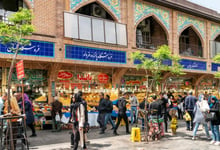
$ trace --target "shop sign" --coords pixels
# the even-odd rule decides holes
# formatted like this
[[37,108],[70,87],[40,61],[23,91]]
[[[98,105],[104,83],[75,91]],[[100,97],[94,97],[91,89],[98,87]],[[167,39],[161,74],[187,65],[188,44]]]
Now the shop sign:
[[147,86],[143,85],[138,88],[142,89],[146,89],[146,87]]
[[212,67],[211,70],[214,71],[220,71],[220,64],[214,63],[212,63]]
[[17,79],[21,79],[25,77],[24,69],[23,60],[19,61],[16,65],[17,75]]
[[79,88],[77,89],[82,89],[82,84],[80,83],[71,83],[71,87],[72,89]]
[[77,79],[81,81],[91,81],[92,80],[92,76],[89,74],[77,74]]
[[[168,59],[166,61],[165,59],[162,63],[164,64],[162,65],[172,66],[172,61]],[[148,58],[153,58],[152,55],[153,54],[145,54],[145,57]],[[141,63],[140,60],[134,60],[134,64],[136,65]]]
[[63,79],[69,79],[73,77],[73,74],[69,72],[63,71],[62,71],[58,73],[58,78]]
[[109,79],[109,76],[106,74],[102,73],[98,75],[98,79],[100,83],[107,83]]
[[67,59],[82,60],[89,61],[102,62],[113,63],[126,64],[126,52],[124,51],[113,50],[103,49],[87,47],[72,45],[65,45],[65,56]]
[[200,61],[190,60],[186,59],[182,59],[180,62],[180,63],[183,67],[184,69],[195,70],[203,70],[203,71],[207,70],[206,62]]
[[140,85],[141,83],[141,81],[137,80],[130,80],[132,81],[128,81],[127,80],[126,85],[136,85],[134,84],[138,85],[136,84]]
[[[53,58],[54,56],[54,43],[50,42],[41,41],[31,40],[29,45],[28,45],[24,47],[25,46],[18,47],[22,49],[23,50],[19,52],[19,55],[36,56],[45,57],[49,57]],[[13,54],[13,53],[9,47],[16,48],[17,43],[11,43],[13,44],[9,44],[6,46],[2,44],[0,44],[0,53]]]

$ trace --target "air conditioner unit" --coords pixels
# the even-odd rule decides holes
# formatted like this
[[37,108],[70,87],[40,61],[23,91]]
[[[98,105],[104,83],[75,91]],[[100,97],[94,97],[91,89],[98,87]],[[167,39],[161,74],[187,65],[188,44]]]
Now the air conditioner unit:
[[92,15],[96,17],[106,18],[106,13],[104,9],[98,5],[94,4],[92,7]]
[[144,23],[145,21],[145,26],[144,26],[142,31],[145,32],[150,32],[150,20],[145,20]]

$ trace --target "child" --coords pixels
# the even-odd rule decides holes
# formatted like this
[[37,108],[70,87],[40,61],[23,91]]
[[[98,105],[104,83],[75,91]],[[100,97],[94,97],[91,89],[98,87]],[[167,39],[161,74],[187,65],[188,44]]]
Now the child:
[[172,118],[170,128],[171,126],[172,134],[175,135],[176,134],[176,130],[178,126],[177,123],[178,125],[177,116],[178,118],[177,114],[177,110],[175,109],[171,109],[169,112],[169,114]]

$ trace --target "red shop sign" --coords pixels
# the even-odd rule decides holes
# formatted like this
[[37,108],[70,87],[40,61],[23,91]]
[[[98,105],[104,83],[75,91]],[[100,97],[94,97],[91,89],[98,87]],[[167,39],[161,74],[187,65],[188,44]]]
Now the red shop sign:
[[98,79],[100,83],[107,83],[109,79],[109,76],[106,74],[102,73],[98,75]]
[[25,77],[24,70],[23,60],[19,61],[16,65],[17,77],[17,79],[21,79]]
[[58,73],[58,78],[63,79],[69,79],[73,77],[73,74],[69,72],[63,71],[62,71]]

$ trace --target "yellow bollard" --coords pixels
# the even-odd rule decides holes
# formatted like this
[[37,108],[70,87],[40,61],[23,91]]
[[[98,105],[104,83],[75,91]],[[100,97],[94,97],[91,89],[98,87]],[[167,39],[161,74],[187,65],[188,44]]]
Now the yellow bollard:
[[140,128],[134,127],[132,128],[131,137],[131,141],[133,142],[137,142],[135,141],[140,142],[141,142],[141,137]]

